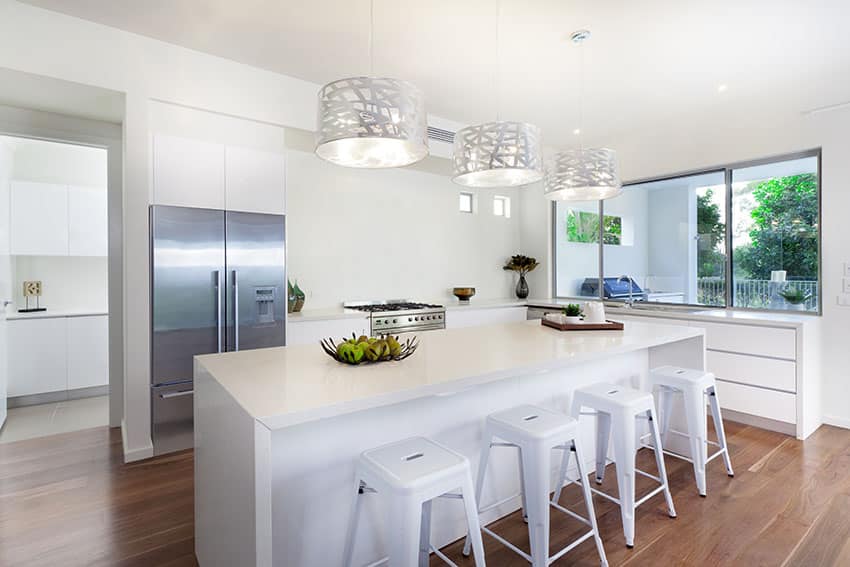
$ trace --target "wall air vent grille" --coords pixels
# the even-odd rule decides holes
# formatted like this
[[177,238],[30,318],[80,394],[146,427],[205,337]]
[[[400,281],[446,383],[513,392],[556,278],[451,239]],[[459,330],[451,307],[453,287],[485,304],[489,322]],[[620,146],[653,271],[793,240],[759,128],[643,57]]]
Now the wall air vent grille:
[[455,134],[454,132],[429,126],[428,126],[427,130],[427,134],[428,138],[446,143],[453,144],[454,140]]

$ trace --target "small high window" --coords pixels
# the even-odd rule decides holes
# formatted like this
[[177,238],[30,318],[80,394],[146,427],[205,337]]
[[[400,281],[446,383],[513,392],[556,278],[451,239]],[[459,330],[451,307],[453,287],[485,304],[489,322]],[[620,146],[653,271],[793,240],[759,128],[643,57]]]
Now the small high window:
[[493,213],[495,216],[499,216],[507,218],[510,218],[510,198],[502,196],[495,196],[493,203]]
[[464,192],[460,192],[459,197],[459,211],[463,213],[473,213],[473,209],[474,197],[473,193]]

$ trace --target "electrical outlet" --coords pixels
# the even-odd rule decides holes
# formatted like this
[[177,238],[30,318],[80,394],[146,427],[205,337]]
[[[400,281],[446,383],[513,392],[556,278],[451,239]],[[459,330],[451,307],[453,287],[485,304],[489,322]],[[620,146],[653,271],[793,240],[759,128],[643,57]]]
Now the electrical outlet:
[[843,276],[847,278],[850,278],[850,261],[844,263],[844,271]]
[[837,297],[837,301],[838,305],[842,306],[846,306],[850,307],[850,294],[842,294]]
[[850,277],[846,277],[841,281],[843,282],[842,293],[845,294],[850,294]]

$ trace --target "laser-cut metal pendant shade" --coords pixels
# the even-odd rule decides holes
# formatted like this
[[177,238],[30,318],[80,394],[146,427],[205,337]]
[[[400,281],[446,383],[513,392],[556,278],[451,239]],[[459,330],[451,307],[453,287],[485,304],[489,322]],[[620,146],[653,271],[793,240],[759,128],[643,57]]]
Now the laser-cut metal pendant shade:
[[546,161],[544,181],[544,195],[551,200],[572,200],[581,201],[602,200],[618,196],[624,191],[617,170],[616,151],[605,148],[594,148],[592,149],[573,149],[559,152]]
[[318,129],[315,153],[320,157],[338,165],[360,168],[385,168],[405,166],[420,161],[428,155],[427,122],[424,99],[421,91],[409,82],[388,78],[352,77],[334,81],[321,88],[318,95]]
[[453,153],[453,181],[461,185],[473,187],[509,187],[530,184],[540,180],[543,175],[540,128],[529,123],[496,121],[463,128],[455,134]]

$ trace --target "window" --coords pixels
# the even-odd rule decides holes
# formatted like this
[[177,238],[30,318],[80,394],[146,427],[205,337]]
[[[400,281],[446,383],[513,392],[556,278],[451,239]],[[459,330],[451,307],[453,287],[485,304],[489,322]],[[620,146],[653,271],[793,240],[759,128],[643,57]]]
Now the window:
[[459,197],[459,211],[465,213],[473,213],[473,207],[474,197],[473,193],[464,192],[460,192]]
[[495,216],[499,216],[507,218],[510,218],[510,198],[502,196],[495,196],[493,202],[493,213]]
[[820,229],[819,150],[798,155],[718,168],[698,173],[629,184],[622,196],[599,203],[556,202],[553,206],[555,294],[560,297],[602,297],[612,300],[627,300],[629,286],[625,278],[632,278],[632,297],[638,301],[687,304],[699,306],[820,312]]

